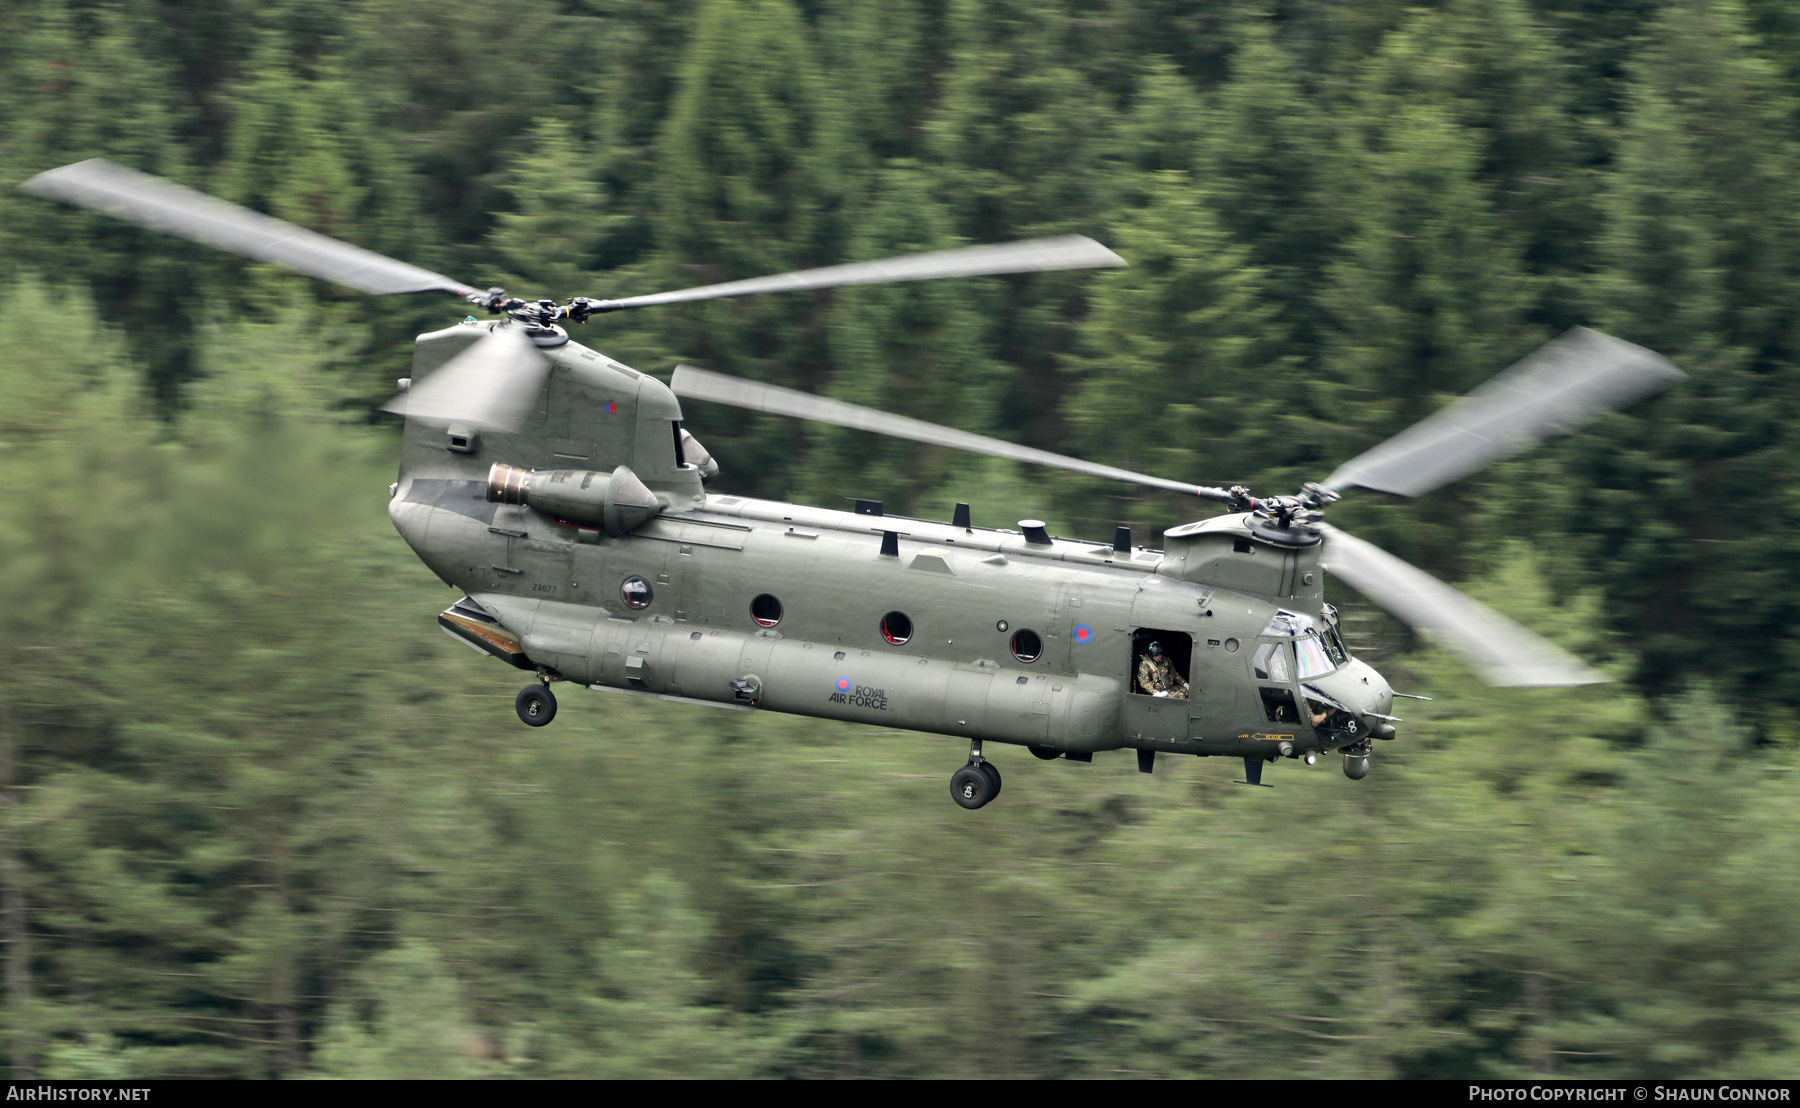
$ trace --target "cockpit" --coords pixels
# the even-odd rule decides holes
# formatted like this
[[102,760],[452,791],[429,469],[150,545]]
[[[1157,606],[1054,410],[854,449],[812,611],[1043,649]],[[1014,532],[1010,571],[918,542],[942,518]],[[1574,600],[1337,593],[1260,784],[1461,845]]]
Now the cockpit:
[[1312,618],[1302,613],[1279,610],[1262,631],[1261,638],[1281,640],[1261,643],[1253,656],[1253,666],[1259,679],[1287,682],[1297,679],[1304,680],[1325,675],[1348,663],[1349,655],[1338,633],[1334,610],[1327,606],[1327,618],[1324,627],[1317,626]]
[[[1254,677],[1269,684],[1259,690],[1266,716],[1270,722],[1291,724],[1301,722],[1292,686],[1331,673],[1351,661],[1339,634],[1335,608],[1325,606],[1323,626],[1308,615],[1281,609],[1266,625],[1251,660]],[[1315,727],[1323,725],[1341,706],[1307,686],[1306,715]]]

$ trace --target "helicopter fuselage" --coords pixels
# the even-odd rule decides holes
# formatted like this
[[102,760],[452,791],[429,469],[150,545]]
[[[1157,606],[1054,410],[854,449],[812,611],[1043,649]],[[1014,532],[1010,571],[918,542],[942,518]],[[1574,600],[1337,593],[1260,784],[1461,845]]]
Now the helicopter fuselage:
[[[667,386],[552,332],[538,338],[552,365],[532,420],[511,435],[409,420],[389,513],[401,535],[439,577],[468,596],[439,619],[452,636],[525,669],[599,690],[857,722],[1015,744],[1078,756],[1114,748],[1269,759],[1354,746],[1380,730],[1393,696],[1378,673],[1336,648],[1295,648],[1335,634],[1316,545],[1292,547],[1260,537],[1243,514],[1217,517],[1170,530],[1164,551],[1064,540],[1034,530],[992,529],[902,517],[824,509],[709,492],[681,452],[680,405]],[[653,495],[661,511],[624,532],[489,497],[493,463],[529,468],[573,489],[627,467]],[[469,324],[420,337],[413,372],[422,377],[474,340],[486,325]],[[1149,642],[1159,642],[1190,695],[1155,695],[1135,678]]]

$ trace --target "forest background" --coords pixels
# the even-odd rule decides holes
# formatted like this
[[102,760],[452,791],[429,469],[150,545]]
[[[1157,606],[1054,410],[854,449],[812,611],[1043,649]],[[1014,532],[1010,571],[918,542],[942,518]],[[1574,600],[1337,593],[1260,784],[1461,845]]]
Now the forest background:
[[[440,0],[15,0],[0,9],[0,419],[0,894],[5,956],[0,1048],[8,1076],[1787,1076],[1800,1072],[1800,681],[1800,485],[1800,9],[1783,0],[1447,0],[1443,3],[1194,0]],[[949,803],[953,739],[570,694],[552,728],[525,730],[508,705],[518,678],[434,632],[446,595],[384,519],[398,430],[370,409],[407,370],[410,338],[462,314],[429,296],[375,301],[12,193],[33,172],[101,154],[409,261],[528,295],[623,295],[964,243],[1085,232],[1121,252],[1130,269],[768,297],[603,317],[579,338],[651,373],[692,362],[1182,480],[1292,491],[1579,322],[1658,349],[1691,375],[1670,394],[1415,503],[1361,494],[1332,516],[1560,642],[1618,679],[1578,691],[1492,691],[1333,584],[1352,617],[1351,644],[1419,702],[1366,781],[1277,766],[1274,790],[1233,789],[1234,765],[1169,758],[1146,778],[1123,753],[1084,765],[1007,757],[1008,795],[977,814]],[[687,422],[724,465],[718,488],[832,504],[854,494],[932,516],[965,499],[988,524],[1039,514],[1067,535],[1165,527],[1199,513],[1178,498],[696,405]]]

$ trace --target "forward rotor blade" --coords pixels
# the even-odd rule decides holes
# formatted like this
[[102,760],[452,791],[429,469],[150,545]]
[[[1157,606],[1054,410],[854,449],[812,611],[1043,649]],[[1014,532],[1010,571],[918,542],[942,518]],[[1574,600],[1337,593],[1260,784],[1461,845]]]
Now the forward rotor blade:
[[1499,686],[1547,687],[1590,684],[1610,680],[1567,652],[1382,549],[1329,525],[1323,525],[1326,539],[1325,568],[1387,610],[1463,658],[1488,683]]
[[607,302],[609,310],[741,296],[770,292],[803,290],[969,276],[1116,267],[1127,265],[1124,260],[1107,248],[1084,236],[1068,236],[980,246],[819,268]]
[[476,428],[505,432],[518,431],[536,403],[550,364],[531,341],[512,326],[495,326],[492,330],[427,377],[382,405],[383,410],[430,423],[464,423]]
[[283,265],[302,273],[368,293],[383,294],[440,290],[462,295],[470,290],[460,282],[290,224],[151,175],[96,158],[40,173],[17,187],[23,192],[96,211],[122,220],[261,261]]
[[1168,480],[1060,455],[835,400],[682,365],[675,370],[670,386],[678,396],[711,401],[757,411],[763,411],[988,455],[1047,466],[1229,502],[1229,495],[1223,490]]
[[1585,423],[1602,409],[1621,408],[1668,387],[1684,376],[1674,365],[1650,350],[1579,326],[1557,338],[1458,401],[1340,467],[1326,483],[1337,488],[1360,487],[1412,497],[1430,491],[1527,446]]

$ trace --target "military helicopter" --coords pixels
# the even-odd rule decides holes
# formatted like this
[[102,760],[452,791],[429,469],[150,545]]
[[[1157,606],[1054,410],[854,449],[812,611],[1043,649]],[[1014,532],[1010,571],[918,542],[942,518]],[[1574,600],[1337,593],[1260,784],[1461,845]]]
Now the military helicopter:
[[[1682,373],[1654,352],[1590,330],[1575,328],[1452,405],[1286,497],[1144,475],[684,365],[665,383],[570,340],[563,323],[651,305],[872,283],[1125,265],[1110,249],[1078,236],[903,256],[622,299],[523,300],[447,278],[97,158],[39,174],[20,188],[372,294],[447,291],[487,314],[417,337],[411,373],[386,409],[405,416],[398,480],[388,488],[390,519],[435,575],[465,594],[437,617],[451,637],[536,676],[514,702],[523,723],[544,727],[557,713],[554,682],[636,697],[854,721],[966,738],[970,757],[950,778],[955,803],[976,810],[1002,791],[985,743],[1020,744],[1040,758],[1090,762],[1096,752],[1130,747],[1147,774],[1159,753],[1242,758],[1246,784],[1260,785],[1266,763],[1339,752],[1351,780],[1368,774],[1373,742],[1395,738],[1394,692],[1378,672],[1349,653],[1323,589],[1327,570],[1453,651],[1493,685],[1571,686],[1605,679],[1570,655],[1390,554],[1324,522],[1324,510],[1353,488],[1417,497],[1526,446],[1669,387]],[[1126,527],[1105,543],[1054,537],[1038,519],[1010,528],[975,527],[965,503],[946,522],[888,515],[872,500],[844,512],[707,491],[719,465],[684,425],[680,398],[737,406],[1136,483],[1226,505],[1227,513],[1166,530],[1161,550],[1134,543]]]

